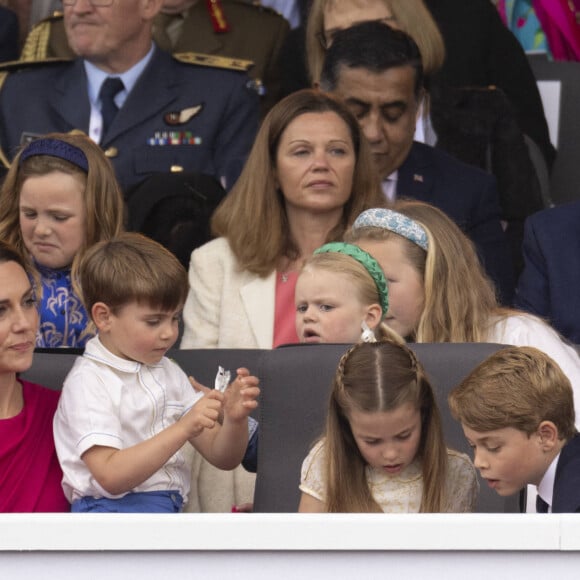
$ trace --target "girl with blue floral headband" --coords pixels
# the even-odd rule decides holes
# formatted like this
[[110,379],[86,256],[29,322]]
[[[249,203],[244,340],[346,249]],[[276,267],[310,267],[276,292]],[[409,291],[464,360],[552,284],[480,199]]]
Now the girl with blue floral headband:
[[0,194],[0,239],[13,244],[27,259],[36,285],[40,314],[40,324],[36,343],[37,347],[82,347],[95,332],[74,285],[76,266],[88,248],[98,241],[112,238],[122,230],[124,206],[122,196],[111,165],[98,146],[84,134],[50,134],[26,144],[15,158],[4,181]]
[[531,346],[543,351],[556,361],[571,381],[575,395],[576,415],[580,424],[580,359],[574,348],[563,341],[556,331],[538,317],[513,309],[501,307],[498,303],[492,282],[486,276],[473,245],[453,221],[435,207],[419,201],[399,201],[390,209],[373,209],[363,212],[355,221],[346,238],[372,255],[382,267],[388,282],[389,306],[385,321],[390,327],[409,340],[417,342],[488,342],[520,346]]

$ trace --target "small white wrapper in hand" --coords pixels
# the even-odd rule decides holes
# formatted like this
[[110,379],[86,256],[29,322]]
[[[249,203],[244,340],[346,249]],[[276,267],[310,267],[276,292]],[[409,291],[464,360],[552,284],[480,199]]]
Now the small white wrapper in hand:
[[214,385],[214,389],[219,391],[223,393],[229,385],[231,375],[230,371],[226,371],[223,367],[219,366]]

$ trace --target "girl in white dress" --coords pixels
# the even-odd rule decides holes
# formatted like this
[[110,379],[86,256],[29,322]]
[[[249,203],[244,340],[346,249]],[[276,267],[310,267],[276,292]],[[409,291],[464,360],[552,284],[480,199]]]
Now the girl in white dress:
[[315,445],[303,463],[300,488],[302,492],[299,512],[465,512],[474,510],[478,489],[474,468],[467,456],[445,448],[439,412],[432,389],[414,353],[403,344],[386,340],[378,342],[360,343],[351,348],[341,359],[335,376],[324,435]]

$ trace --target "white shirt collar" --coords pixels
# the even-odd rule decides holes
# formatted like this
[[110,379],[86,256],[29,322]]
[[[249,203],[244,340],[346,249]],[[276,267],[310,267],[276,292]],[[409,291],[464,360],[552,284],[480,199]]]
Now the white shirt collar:
[[389,201],[394,202],[396,198],[397,183],[398,177],[398,169],[388,176],[382,182],[382,189],[385,196]]
[[162,367],[161,361],[155,365],[144,365],[136,361],[124,359],[115,355],[104,346],[97,335],[88,341],[85,347],[84,357],[94,360],[107,365],[121,372],[138,374],[143,366]]

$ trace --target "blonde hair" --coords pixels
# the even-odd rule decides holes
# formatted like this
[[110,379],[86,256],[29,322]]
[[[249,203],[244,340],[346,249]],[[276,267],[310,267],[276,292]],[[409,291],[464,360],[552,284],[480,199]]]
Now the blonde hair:
[[536,432],[541,422],[547,420],[552,422],[557,426],[559,439],[569,440],[576,434],[573,392],[570,381],[556,362],[543,352],[533,347],[509,347],[494,353],[473,370],[449,395],[448,400],[452,415],[463,424],[476,431],[483,432],[510,427],[525,432],[528,436]]
[[[320,270],[344,276],[356,287],[357,299],[363,306],[369,306],[375,304],[381,307],[381,299],[375,282],[365,267],[355,259],[348,255],[334,252],[315,254],[306,260],[300,274],[313,271]],[[393,330],[381,321],[374,331],[376,339],[388,339],[404,345],[404,340]]]
[[328,512],[378,512],[382,510],[372,497],[366,477],[366,465],[353,436],[348,417],[352,410],[367,413],[391,411],[407,403],[414,405],[421,415],[421,434],[417,457],[422,461],[423,491],[420,512],[442,512],[446,499],[447,452],[444,441],[440,416],[432,388],[421,365],[412,351],[404,345],[390,341],[383,341],[374,343],[359,343],[346,352],[341,359],[334,379],[324,435],[326,447],[325,464]]
[[[434,19],[422,0],[383,0],[395,19],[398,27],[412,37],[418,46],[421,54],[423,68],[427,76],[431,76],[442,67],[445,57],[445,47],[442,35]],[[325,55],[325,50],[319,41],[319,35],[324,34],[324,12],[326,8],[331,6],[337,0],[313,0],[309,14],[306,30],[306,41],[307,63],[311,81],[315,83],[319,82]],[[360,0],[352,0],[353,4],[361,5]]]
[[24,148],[17,154],[6,176],[0,192],[0,239],[12,244],[19,252],[26,256],[30,267],[35,271],[31,260],[23,241],[19,219],[20,215],[19,206],[21,189],[27,178],[44,176],[54,172],[60,172],[80,178],[85,185],[83,196],[85,211],[84,227],[85,231],[82,245],[74,258],[72,266],[73,278],[79,261],[90,246],[99,241],[109,239],[123,230],[124,203],[112,166],[99,147],[84,134],[76,133],[61,134],[54,133],[43,136],[44,139],[54,139],[76,147],[84,153],[88,163],[88,172],[84,172],[80,167],[66,160],[49,155],[35,155],[20,161]]
[[338,115],[348,127],[356,157],[351,195],[344,207],[342,219],[328,234],[327,241],[340,240],[347,227],[351,224],[360,212],[372,206],[385,204],[380,183],[367,141],[362,134],[357,121],[344,104],[330,95],[314,90],[307,89],[293,93],[275,105],[265,117],[240,177],[230,192],[216,210],[212,219],[212,230],[215,235],[226,237],[241,269],[247,270],[260,276],[266,276],[277,268],[282,257],[299,258],[295,242],[291,239],[283,195],[278,189],[275,177],[276,156],[280,140],[285,130],[292,121],[303,114],[332,112]]
[[128,232],[111,239],[100,242],[92,246],[83,257],[78,268],[79,291],[86,309],[90,313],[95,302],[104,302],[114,312],[131,302],[144,303],[152,307],[167,311],[176,309],[184,304],[188,290],[187,272],[177,258],[162,245],[141,234]]
[[415,334],[411,338],[418,342],[485,342],[492,323],[499,318],[511,315],[516,311],[499,307],[493,284],[484,272],[474,246],[453,221],[437,208],[426,203],[406,200],[395,202],[393,209],[419,223],[427,233],[429,248],[427,252],[403,236],[382,228],[366,227],[348,231],[346,238],[352,244],[365,239],[376,240],[399,240],[407,259],[423,279],[425,299],[424,306]]

